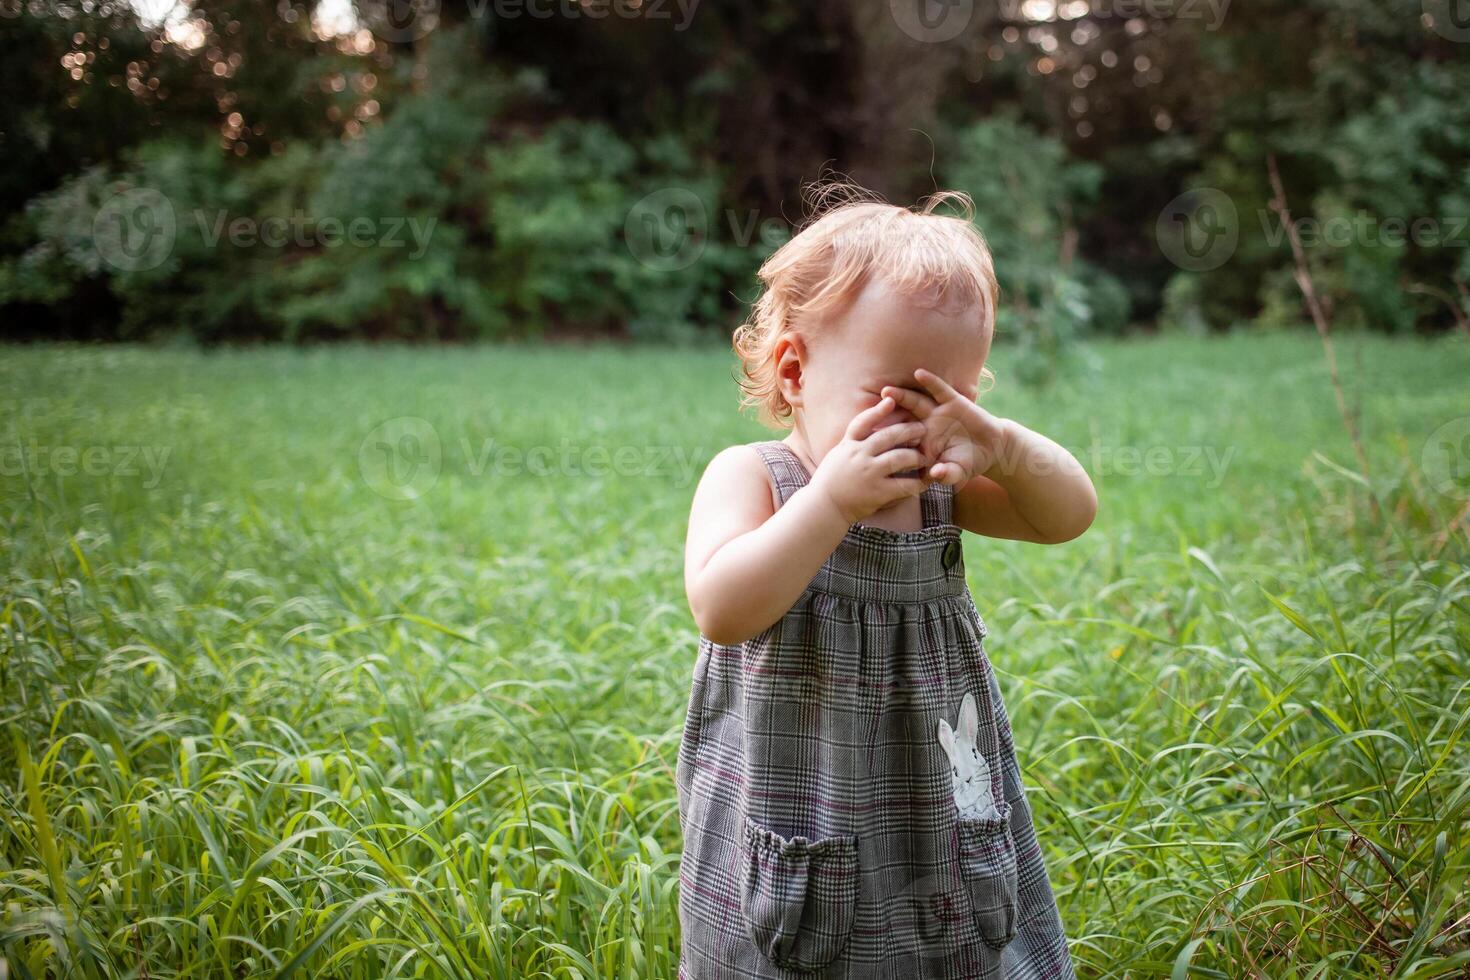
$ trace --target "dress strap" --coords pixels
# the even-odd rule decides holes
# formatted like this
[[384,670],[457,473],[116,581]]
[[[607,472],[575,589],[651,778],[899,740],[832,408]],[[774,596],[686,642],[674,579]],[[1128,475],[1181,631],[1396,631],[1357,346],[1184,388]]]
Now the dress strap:
[[[810,478],[805,466],[788,446],[782,440],[770,440],[752,444],[770,471],[777,491],[779,502],[784,505],[791,495],[808,483]],[[952,523],[954,487],[939,483],[932,483],[920,494],[922,527],[928,528]]]
[[954,487],[940,483],[931,483],[920,495],[922,519],[922,526],[926,528],[953,523],[953,505]]
[[809,482],[809,475],[804,465],[781,439],[753,443],[754,447],[770,471],[780,504],[784,505],[791,495]]

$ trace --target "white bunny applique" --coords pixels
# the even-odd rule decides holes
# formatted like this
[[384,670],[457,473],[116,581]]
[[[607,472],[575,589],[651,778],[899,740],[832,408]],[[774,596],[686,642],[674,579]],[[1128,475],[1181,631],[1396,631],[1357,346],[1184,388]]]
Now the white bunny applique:
[[953,776],[954,797],[959,816],[966,819],[997,819],[1000,815],[993,798],[990,768],[978,746],[978,714],[974,695],[967,693],[962,702],[958,720],[958,735],[943,718],[938,722],[938,738],[949,759]]

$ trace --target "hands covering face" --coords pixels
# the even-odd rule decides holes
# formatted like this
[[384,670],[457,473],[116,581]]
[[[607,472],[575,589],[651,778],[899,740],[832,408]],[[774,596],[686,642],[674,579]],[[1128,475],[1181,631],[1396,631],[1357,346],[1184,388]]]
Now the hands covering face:
[[922,455],[930,461],[925,477],[926,481],[941,482],[958,488],[977,475],[986,472],[1000,460],[1004,439],[1003,421],[960,393],[943,379],[922,368],[915,370],[915,380],[923,390],[885,385],[880,394],[893,400],[923,424],[924,431],[919,448]]

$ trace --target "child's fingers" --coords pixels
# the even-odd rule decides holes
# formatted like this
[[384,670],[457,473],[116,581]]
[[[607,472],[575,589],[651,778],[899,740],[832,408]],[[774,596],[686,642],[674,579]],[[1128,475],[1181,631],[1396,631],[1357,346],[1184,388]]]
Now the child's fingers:
[[[901,447],[890,450],[875,457],[880,466],[880,470],[888,475],[910,470],[922,470],[928,463],[927,457],[919,450],[909,447]],[[913,478],[922,480],[922,474]]]
[[926,421],[926,438],[934,446],[945,446],[952,443],[968,441],[969,437],[961,420],[952,415],[932,415]]
[[917,368],[915,372],[915,378],[929,393],[937,403],[942,404],[949,401],[963,398],[960,394],[942,378],[923,368]]
[[890,425],[877,429],[863,442],[870,454],[875,456],[899,446],[920,440],[927,433],[923,422],[909,422]]
[[934,463],[929,469],[929,475],[932,480],[953,486],[958,487],[964,478],[964,470],[957,464],[952,462]]
[[873,432],[878,422],[885,416],[890,413],[895,406],[894,400],[890,397],[884,397],[875,405],[859,413],[850,421],[845,434],[846,438],[858,441],[865,439]]
[[882,394],[893,398],[896,403],[920,419],[927,418],[937,405],[933,399],[924,393],[911,388],[906,388],[894,386],[885,386],[882,390]]

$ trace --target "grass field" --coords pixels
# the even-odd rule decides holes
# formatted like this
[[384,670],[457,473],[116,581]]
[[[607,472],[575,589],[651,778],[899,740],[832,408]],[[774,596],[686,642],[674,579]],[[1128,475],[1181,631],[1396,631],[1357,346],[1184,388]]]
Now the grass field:
[[[0,627],[0,976],[673,977],[679,831],[672,775],[697,639],[681,588],[682,537],[693,480],[716,450],[766,432],[738,412],[724,352],[609,348],[190,350],[44,348],[5,349]],[[1433,977],[1470,971],[1470,535],[1455,520],[1470,499],[1470,345],[1340,338],[1344,380],[1359,401],[1372,483],[1358,481],[1315,337],[1245,336],[1104,343],[1096,370],[1045,392],[1010,382],[1003,340],[992,363],[1000,383],[982,402],[1072,447],[1096,478],[1102,509],[1087,536],[1054,548],[968,537],[969,583],[987,623],[1054,886],[1083,976]]]

